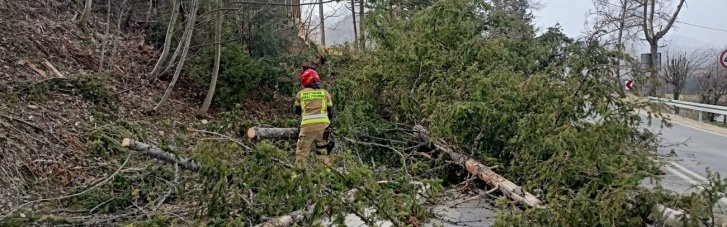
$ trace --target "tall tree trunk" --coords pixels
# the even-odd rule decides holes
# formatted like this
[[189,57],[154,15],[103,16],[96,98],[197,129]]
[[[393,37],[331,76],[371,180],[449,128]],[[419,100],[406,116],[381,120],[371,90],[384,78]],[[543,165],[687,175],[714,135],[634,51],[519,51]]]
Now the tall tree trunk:
[[129,0],[124,0],[121,4],[118,17],[117,20],[117,24],[116,29],[117,27],[117,33],[114,37],[113,45],[112,46],[112,50],[109,57],[109,63],[108,67],[109,69],[113,69],[114,64],[113,60],[116,53],[118,42],[118,40],[122,33],[121,30],[121,23],[124,12],[124,7],[126,3]]
[[351,0],[351,9],[353,22],[354,40],[354,47],[357,48],[358,48],[358,38],[359,40],[358,34],[356,18],[355,6],[356,8],[355,1],[353,0]]
[[[181,3],[176,0],[171,0],[172,6],[172,10],[171,14],[170,19],[166,33],[165,41],[162,52],[153,70],[147,77],[148,80],[151,80],[157,77],[157,75],[162,71],[162,65],[166,62],[166,58],[168,57],[170,47],[174,33],[176,21],[177,21],[178,14]],[[179,47],[175,52],[175,55],[179,51]],[[181,46],[181,40],[180,43]]]
[[193,34],[197,11],[198,11],[199,0],[191,0],[191,9],[187,18],[188,18],[184,34],[183,36],[184,46],[181,53],[179,62],[172,80],[168,86],[163,96],[158,104],[154,107],[153,111],[158,111],[161,106],[166,102],[174,87],[178,79],[184,64],[189,48]]
[[323,0],[319,0],[319,10],[321,37],[321,44],[324,48],[326,46],[325,31],[325,18],[323,6]]
[[359,27],[360,41],[359,43],[361,47],[361,51],[365,49],[365,42],[364,22],[364,8],[365,0],[359,0],[359,15],[360,13],[359,20]]
[[102,44],[101,55],[99,65],[99,72],[104,71],[104,67],[106,50],[107,45],[110,33],[110,29],[111,9],[111,2],[113,1],[108,1],[107,9],[107,13],[106,28],[104,39]]
[[149,25],[149,21],[151,17],[154,6],[154,0],[149,0],[149,6],[147,10],[147,12],[145,18],[144,25],[147,26]]
[[153,78],[151,79],[153,79],[161,75],[165,74],[171,70],[171,68],[175,66],[175,62],[176,62],[182,49],[185,43],[180,41],[175,49],[174,53],[168,62],[166,66],[158,75]]
[[[221,9],[216,11],[216,20],[215,35],[214,42],[216,43],[215,52],[215,59],[210,84],[207,95],[199,112],[200,115],[206,115],[213,99],[214,94],[216,89],[216,85],[219,72],[221,52],[222,45],[221,40],[222,26],[223,18]],[[220,9],[222,8],[221,0],[216,0],[217,9]]]
[[648,95],[655,96],[656,94],[658,83],[658,75],[656,62],[658,49],[658,41],[666,35],[676,21],[677,17],[681,10],[686,0],[679,0],[679,3],[676,9],[670,17],[668,17],[668,22],[665,27],[661,27],[657,32],[654,28],[654,21],[656,13],[656,0],[645,0],[642,5],[643,9],[642,20],[643,18],[643,23],[642,23],[645,39],[650,45],[651,62],[650,67],[650,81],[651,83],[649,88]]
[[89,15],[92,8],[92,0],[86,0],[84,5],[84,9],[82,13],[81,17],[79,21],[80,24],[84,24],[86,21]]
[[649,69],[650,73],[651,86],[650,86],[648,95],[651,96],[656,96],[657,94],[658,78],[657,60],[658,58],[657,54],[658,50],[658,46],[657,42],[651,42],[650,45],[651,64]]

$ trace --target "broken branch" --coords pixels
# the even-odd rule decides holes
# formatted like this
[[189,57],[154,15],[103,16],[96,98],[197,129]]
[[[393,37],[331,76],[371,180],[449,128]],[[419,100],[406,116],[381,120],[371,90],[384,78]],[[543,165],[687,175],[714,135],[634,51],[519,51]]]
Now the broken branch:
[[525,191],[519,186],[491,170],[491,168],[473,159],[465,154],[459,153],[454,151],[441,141],[433,139],[430,134],[423,126],[418,125],[413,128],[416,136],[423,141],[430,141],[438,149],[448,154],[454,162],[466,169],[470,173],[484,181],[489,185],[497,189],[505,195],[515,201],[533,208],[545,208],[542,201],[533,195]]
[[173,154],[164,151],[159,148],[127,138],[124,138],[122,142],[121,146],[162,161],[170,164],[174,164],[178,165],[184,169],[191,171],[196,172],[200,170],[201,166],[192,160],[180,158]]

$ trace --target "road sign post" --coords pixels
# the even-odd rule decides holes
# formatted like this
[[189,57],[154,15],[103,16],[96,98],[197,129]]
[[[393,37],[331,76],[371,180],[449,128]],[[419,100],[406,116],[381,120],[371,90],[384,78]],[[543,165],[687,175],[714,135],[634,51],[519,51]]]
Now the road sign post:
[[725,68],[727,68],[727,50],[724,50],[720,55],[719,62],[720,60],[720,65]]

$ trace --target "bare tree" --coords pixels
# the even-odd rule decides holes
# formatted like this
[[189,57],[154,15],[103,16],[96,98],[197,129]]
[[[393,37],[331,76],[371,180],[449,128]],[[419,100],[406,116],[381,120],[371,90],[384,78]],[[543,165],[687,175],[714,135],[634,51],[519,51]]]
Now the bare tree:
[[185,30],[183,36],[184,47],[182,49],[179,62],[175,71],[174,75],[163,96],[159,102],[154,108],[153,110],[156,111],[166,102],[178,79],[184,64],[189,48],[193,34],[194,27],[196,19],[196,15],[199,7],[199,0],[191,0],[191,8],[188,14],[187,19]]
[[[727,95],[727,70],[716,64],[710,64],[697,76],[697,80],[700,98],[700,102],[706,104],[718,105],[720,100]],[[714,114],[708,113],[709,122],[714,120]],[[727,122],[727,119],[724,120]]]
[[81,17],[78,22],[81,24],[85,23],[89,15],[92,8],[92,0],[86,0],[84,5],[84,9],[82,13]]
[[700,101],[701,103],[717,105],[721,99],[727,95],[727,70],[715,64],[712,64],[707,67],[697,76],[697,80],[699,89],[700,97]]
[[679,2],[672,15],[664,13],[668,7],[665,8],[666,2],[660,2],[661,7],[657,7],[657,0],[642,0],[642,25],[644,33],[644,39],[649,43],[651,59],[650,72],[651,76],[651,86],[650,84],[648,95],[652,96],[656,96],[657,78],[658,73],[656,66],[659,40],[664,37],[671,28],[675,22],[679,13],[684,5],[685,0],[678,0]]
[[[216,10],[216,14],[215,35],[214,39],[215,45],[215,57],[212,75],[209,88],[206,97],[200,110],[198,115],[206,115],[210,106],[215,92],[217,80],[219,72],[222,43],[221,39],[223,16],[221,10]],[[222,8],[221,0],[216,0],[217,9]]]
[[[169,53],[173,35],[174,35],[176,21],[177,21],[178,14],[181,3],[176,0],[171,0],[172,8],[170,19],[167,29],[166,34],[165,41],[162,52],[153,70],[146,78],[150,80],[156,78],[162,70],[162,65],[165,63]],[[175,51],[175,55],[179,52],[179,48]],[[181,47],[182,42],[179,43],[180,47]],[[175,57],[172,60],[173,61],[177,58]]]
[[690,81],[701,68],[704,61],[703,52],[699,51],[694,51],[688,56],[686,52],[673,57],[667,52],[666,57],[666,64],[664,64],[662,72],[662,78],[673,87],[673,99],[679,100],[683,90],[687,82]]
[[596,37],[606,36],[606,44],[612,45],[618,52],[623,54],[617,58],[616,63],[613,68],[614,77],[620,84],[622,74],[621,70],[625,59],[625,43],[629,41],[637,39],[637,34],[642,26],[640,18],[637,12],[640,6],[637,1],[629,0],[593,0],[594,9],[589,11],[589,15],[593,18],[590,22],[593,30],[590,35]]

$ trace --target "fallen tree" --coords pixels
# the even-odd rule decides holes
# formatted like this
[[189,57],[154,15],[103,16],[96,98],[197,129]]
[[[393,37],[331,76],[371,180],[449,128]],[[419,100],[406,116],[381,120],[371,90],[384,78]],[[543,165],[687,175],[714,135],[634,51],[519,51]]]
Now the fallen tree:
[[418,125],[413,128],[416,137],[425,142],[429,142],[437,149],[449,155],[453,161],[467,170],[471,174],[482,180],[494,188],[498,190],[511,199],[529,207],[536,208],[544,208],[543,202],[533,195],[525,191],[521,187],[498,174],[492,171],[490,167],[484,165],[465,154],[459,153],[453,150],[443,142],[432,138],[427,130],[422,126]]
[[[431,142],[439,150],[448,154],[454,162],[466,169],[470,173],[477,177],[498,190],[513,200],[529,207],[540,208],[544,207],[543,202],[533,195],[525,191],[519,186],[496,173],[486,166],[464,154],[456,152],[440,141],[432,140],[428,131],[422,126],[414,126],[415,136],[419,139],[426,142]],[[268,128],[255,127],[247,129],[247,137],[250,139],[286,139],[295,138],[298,132],[298,128]]]

